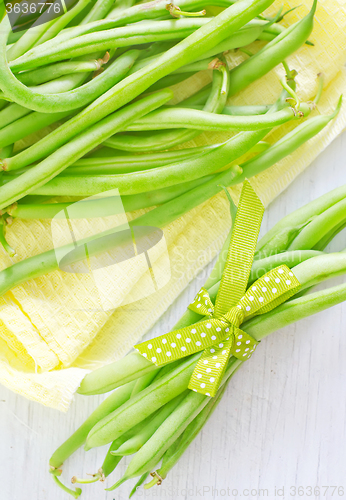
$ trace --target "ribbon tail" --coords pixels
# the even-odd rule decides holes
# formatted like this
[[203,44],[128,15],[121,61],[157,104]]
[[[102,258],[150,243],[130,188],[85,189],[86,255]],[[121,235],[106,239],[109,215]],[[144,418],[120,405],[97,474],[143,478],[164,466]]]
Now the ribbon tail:
[[232,347],[234,343],[234,335],[231,335],[228,340],[219,343],[205,350],[197,363],[190,380],[188,388],[196,392],[212,397],[216,395],[221,383],[231,354]]
[[[211,397],[215,396],[219,388],[228,363],[229,358],[231,354],[230,348],[223,349],[217,348],[212,356],[210,352],[204,352],[199,360],[191,377],[188,387],[189,389],[204,395]],[[212,363],[216,358],[218,361],[219,368],[215,368]]]
[[136,345],[135,348],[138,352],[156,365],[160,366],[203,350],[212,347],[217,342],[221,342],[230,329],[229,325],[218,319],[213,318],[201,321],[195,324],[160,336]]

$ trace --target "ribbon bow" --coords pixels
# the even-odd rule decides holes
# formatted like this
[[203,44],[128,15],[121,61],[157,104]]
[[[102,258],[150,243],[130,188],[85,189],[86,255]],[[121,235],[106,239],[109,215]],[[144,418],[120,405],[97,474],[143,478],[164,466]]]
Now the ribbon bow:
[[265,274],[246,290],[253,260],[260,227],[264,211],[264,207],[247,180],[243,186],[224,270],[214,306],[206,289],[202,288],[188,308],[207,318],[189,326],[163,335],[134,346],[143,356],[160,366],[200,351],[204,351],[196,365],[189,384],[190,389],[208,396],[215,396],[220,384],[229,359],[231,355],[244,361],[250,358],[259,342],[238,327],[246,320],[256,314],[262,314],[275,308],[296,293],[301,285],[290,269],[284,265],[278,267]]

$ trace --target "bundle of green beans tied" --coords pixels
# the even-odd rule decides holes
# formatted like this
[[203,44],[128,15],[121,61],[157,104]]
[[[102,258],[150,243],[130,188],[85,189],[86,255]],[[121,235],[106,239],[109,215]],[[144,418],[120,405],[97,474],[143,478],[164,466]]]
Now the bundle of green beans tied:
[[[102,367],[87,375],[82,382],[78,392],[84,395],[102,394],[113,391],[74,434],[54,452],[50,460],[50,470],[57,484],[77,498],[81,492],[80,488],[73,490],[63,485],[58,476],[62,474],[61,465],[84,443],[86,450],[107,444],[111,445],[100,470],[88,479],[71,478],[73,483],[89,483],[104,479],[110,475],[124,456],[134,455],[123,477],[109,490],[132,478],[140,478],[133,491],[142,484],[150,473],[154,477],[145,487],[160,484],[204,425],[220,400],[231,377],[244,361],[231,357],[217,396],[213,398],[188,390],[188,384],[200,353],[173,362],[159,368],[135,351],[115,363]],[[338,304],[346,299],[346,284],[327,288],[321,291],[309,293],[312,287],[324,281],[346,273],[346,252],[325,254],[326,245],[346,226],[346,184],[317,199],[282,219],[258,243],[248,285],[282,263],[288,265],[297,277],[301,285],[299,292],[288,301],[269,312],[246,321],[241,327],[258,341],[282,327]],[[224,267],[230,238],[230,233],[211,274],[204,286],[208,291],[212,300],[216,297]],[[200,316],[188,308],[173,330],[188,326],[199,321]],[[232,220],[237,208],[232,204]],[[155,470],[162,459],[160,469]]]
[[[2,170],[0,193],[0,240],[7,252],[14,255],[5,238],[6,227],[14,218],[51,218],[70,205],[63,200],[68,196],[83,198],[118,188],[126,211],[157,206],[147,217],[154,224],[163,226],[218,192],[221,184],[231,186],[261,172],[289,154],[324,128],[339,111],[340,102],[333,115],[314,117],[301,123],[277,143],[270,145],[262,140],[275,127],[308,116],[314,103],[301,103],[295,91],[294,72],[288,69],[285,59],[305,43],[309,43],[317,0],[306,17],[286,29],[279,22],[285,14],[279,12],[275,18],[269,20],[261,14],[274,0],[212,0],[206,4],[222,8],[216,17],[206,17],[203,0],[179,0],[179,5],[167,4],[166,0],[136,3],[132,0],[80,0],[67,12],[50,22],[43,22],[43,17],[21,15],[23,28],[34,21],[32,28],[13,33],[7,15],[1,21],[0,40],[0,164]],[[287,82],[282,81],[285,91],[275,104],[264,106],[227,106],[227,99],[281,63],[285,65]],[[42,254],[43,266],[38,270],[31,258],[13,266],[0,276],[2,293],[17,283],[57,268],[57,263],[46,254]],[[213,82],[174,107],[170,103],[175,91],[169,87],[204,69],[213,69]],[[208,130],[236,132],[230,139],[221,144],[169,151]],[[230,71],[222,54],[235,50],[247,52],[246,45],[261,39],[263,48]],[[84,204],[85,211],[80,217],[100,216],[102,201]],[[26,139],[36,132],[40,132],[40,139],[33,143]],[[146,216],[137,222],[146,225]]]

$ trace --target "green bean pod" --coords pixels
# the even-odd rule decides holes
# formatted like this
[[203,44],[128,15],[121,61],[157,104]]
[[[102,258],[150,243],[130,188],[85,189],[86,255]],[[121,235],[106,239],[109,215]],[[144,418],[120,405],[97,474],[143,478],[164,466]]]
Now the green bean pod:
[[[261,131],[240,133],[209,153],[177,163],[146,171],[141,171],[127,174],[87,177],[72,176],[55,178],[34,191],[38,195],[62,195],[88,196],[117,187],[122,195],[132,195],[145,192],[152,189],[161,189],[184,182],[188,182],[214,173],[238,158],[250,149],[268,133],[267,129]],[[13,203],[17,199],[11,199],[5,204]],[[26,175],[30,175],[34,169],[31,169]],[[0,207],[2,202],[0,188]],[[6,188],[12,183],[5,185]]]
[[41,15],[39,19],[40,26],[34,25],[8,50],[7,55],[8,61],[16,59],[24,54],[35,45],[51,38],[52,38],[61,31],[74,17],[78,15],[91,0],[79,0],[70,10],[58,18],[44,23]]
[[244,330],[258,340],[262,339],[281,328],[300,320],[323,311],[327,309],[343,302],[346,300],[346,283],[338,286],[332,287],[291,300],[276,308],[271,312],[257,317],[250,320],[244,324]]
[[317,0],[314,0],[312,8],[308,15],[293,25],[288,28],[253,56],[231,70],[231,81],[229,95],[234,95],[246,87],[251,83],[263,76],[294,52],[307,41],[312,31],[315,11],[317,6]]
[[[200,134],[199,130],[179,129],[172,131],[166,129],[163,133],[155,134],[151,134],[141,140],[137,136],[133,138],[133,144],[129,148],[141,151],[146,150],[166,149],[192,140]],[[221,113],[226,103],[229,84],[229,72],[225,67],[221,66],[219,71],[213,71],[213,77],[212,88],[203,107],[203,111],[210,113]],[[126,149],[126,141],[129,136],[123,135],[120,137],[116,135],[104,142],[105,144],[114,148],[120,139],[120,149]],[[172,76],[174,77],[178,75],[170,75],[157,82],[162,84],[165,79],[164,86],[173,82],[167,82],[166,79]],[[153,89],[156,85],[149,87],[148,91]]]
[[[36,89],[27,87],[20,82],[14,75],[6,77],[5,72],[0,80],[0,84],[6,96],[11,98],[15,102],[30,109],[43,112],[61,112],[76,109],[84,106],[93,101],[106,92],[123,78],[130,69],[138,56],[139,52],[135,50],[131,50],[121,56],[113,62],[109,66],[106,70],[95,78],[75,89],[64,92],[59,91],[59,96],[53,92],[42,95],[42,86]],[[72,77],[79,80],[85,78],[82,74],[75,73]],[[96,48],[92,50],[93,54],[97,49]],[[32,106],[35,102],[38,106]]]
[[[114,4],[114,0],[97,0],[90,11],[87,14],[79,24],[81,25],[85,25],[104,18],[111,12]],[[120,3],[120,9],[125,10],[126,7],[121,6],[121,2],[117,1],[118,9]],[[130,5],[132,6],[134,2],[131,0]]]
[[[165,452],[184,431],[186,428],[210,401],[209,397],[193,391],[188,391],[188,393],[182,401],[166,419],[152,436],[140,450],[135,455],[127,468],[124,477],[111,487],[106,490],[110,491],[113,490],[128,479],[139,476],[151,470],[155,467]],[[243,362],[233,357],[229,363],[222,381],[223,386],[229,378]]]
[[79,0],[73,7],[57,19],[55,21],[42,35],[35,44],[34,46],[40,45],[49,40],[54,38],[74,19],[87,7],[91,0]]
[[105,399],[87,419],[53,454],[49,462],[53,475],[61,467],[64,461],[68,458],[80,447],[85,443],[87,435],[97,422],[116,409],[122,406],[130,397],[135,384],[135,382],[131,382],[124,385]]
[[174,369],[142,391],[126,403],[120,408],[97,423],[89,433],[86,444],[86,449],[101,446],[113,441],[130,429],[154,413],[154,412],[186,390],[196,362],[200,356],[200,352],[185,359]]
[[36,132],[71,115],[71,110],[58,113],[43,113],[33,112],[13,122],[0,130],[0,147],[5,147],[27,136],[28,135]]
[[159,190],[151,191],[135,195],[122,196],[120,206],[117,202],[119,197],[113,198],[114,203],[112,205],[112,198],[103,198],[81,201],[76,204],[75,202],[44,204],[40,203],[32,204],[31,203],[13,204],[6,212],[13,217],[25,219],[50,219],[59,217],[66,218],[66,210],[73,206],[73,217],[70,212],[70,218],[81,218],[105,217],[108,214],[113,216],[117,209],[119,213],[137,210],[163,204],[174,199],[208,181],[213,179],[212,175],[207,177]]
[[132,120],[158,107],[172,98],[172,91],[166,90],[146,97],[125,107],[106,118],[72,140],[43,161],[7,184],[0,189],[0,207],[8,206],[19,199],[28,194],[54,177],[68,166],[104,141],[107,137],[129,125]]
[[138,489],[145,481],[149,475],[149,473],[144,473],[140,478],[132,489],[129,495],[129,498],[133,498],[131,497],[136,493]]
[[[158,130],[183,127],[200,130],[219,131],[228,131],[232,130],[241,131],[250,131],[266,129],[281,125],[293,119],[298,120],[302,117],[294,111],[293,108],[288,107],[276,112],[268,114],[250,116],[228,115],[216,115],[202,111],[177,107],[169,110],[159,110],[151,113],[130,125],[127,129],[131,131],[152,130]],[[302,111],[305,117],[312,111],[308,105],[302,104]]]
[[319,133],[336,117],[340,110],[342,103],[342,95],[334,112],[330,115],[322,115],[313,117],[306,121],[300,124],[290,132],[262,153],[255,157],[241,164],[243,171],[239,178],[234,180],[234,184],[236,184],[261,173],[263,171],[290,154]]
[[259,242],[256,251],[256,258],[262,258],[265,256],[279,253],[288,249],[291,244],[303,228],[309,224],[311,220],[324,212],[346,198],[346,185],[343,185],[320,197],[281,219],[271,230],[267,232]]
[[316,217],[307,225],[303,228],[293,241],[289,247],[290,250],[313,248],[317,245],[319,241],[323,238],[334,228],[345,224],[346,220],[346,199],[343,199]]
[[99,71],[101,65],[98,60],[89,58],[91,60],[84,60],[66,61],[50,65],[34,70],[24,72],[17,75],[17,79],[26,86],[33,86],[41,84],[60,77],[67,74],[91,72]]
[[[128,24],[147,19],[171,18],[166,8],[167,4],[165,0],[146,2],[145,5],[141,4],[124,8],[118,5],[108,14],[106,19],[90,19],[86,18],[86,22],[74,27],[70,29],[64,30],[52,40],[45,42],[44,49],[54,46],[54,42],[59,44],[71,39],[98,31],[111,29],[120,26],[124,26]],[[179,4],[183,9],[204,7],[204,0],[180,0]],[[226,0],[213,0],[212,3],[224,7],[228,7],[234,2]]]
[[[255,41],[260,35],[265,27],[265,23],[259,23],[252,21],[250,22],[232,35],[224,40],[219,44],[206,52],[201,56],[197,58],[194,62],[187,66],[183,66],[175,71],[177,73],[193,71],[200,71],[200,66],[198,65],[200,62],[229,50],[248,45]],[[142,59],[135,64],[131,71],[131,73],[139,70],[157,58],[158,54]],[[203,67],[202,69],[208,69]]]
[[210,19],[199,18],[197,19],[183,19],[164,21],[157,21],[136,25],[131,25],[107,30],[79,36],[68,41],[53,45],[50,49],[45,50],[43,45],[10,62],[9,67],[14,72],[36,68],[43,65],[71,58],[83,56],[94,52],[105,51],[111,48],[124,47],[164,40],[175,40],[184,38],[208,23]]
[[[54,93],[58,94],[70,91],[70,90],[74,89],[84,82],[87,77],[85,74],[69,74],[62,77],[58,78],[43,85],[38,86],[37,89],[38,93],[47,94]],[[0,112],[0,129],[4,128],[8,125],[25,116],[32,113],[30,109],[15,103],[11,103],[10,105]]]
[[187,395],[189,391],[187,390],[170,401],[156,412],[155,414],[151,415],[144,421],[136,425],[136,430],[130,438],[121,444],[118,448],[114,448],[111,453],[115,456],[125,456],[134,454],[146,443],[166,419],[175,409]]
[[168,472],[172,469],[195,438],[209,419],[221,400],[228,384],[226,382],[221,388],[215,396],[208,401],[206,405],[181,434],[165,452],[162,458],[160,469],[151,474],[154,480],[144,486],[145,490],[157,484],[160,485],[167,476]]

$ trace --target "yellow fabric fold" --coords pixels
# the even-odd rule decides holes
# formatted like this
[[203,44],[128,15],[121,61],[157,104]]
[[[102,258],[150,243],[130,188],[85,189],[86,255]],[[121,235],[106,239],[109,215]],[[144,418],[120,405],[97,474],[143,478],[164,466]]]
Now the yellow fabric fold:
[[[131,261],[121,263],[115,280],[101,265],[97,277],[97,284],[91,273],[71,273],[56,271],[16,287],[0,299],[0,382],[20,394],[48,406],[66,411],[81,380],[87,372],[123,356],[158,319],[180,293],[197,274],[218,252],[230,227],[229,204],[223,192],[168,226],[164,231],[165,241],[151,252],[150,258],[155,280],[160,286],[160,290],[153,291],[153,274],[148,269],[144,259],[138,266]],[[325,88],[321,100],[313,114],[332,112],[341,93],[346,94],[346,3],[341,0],[319,0],[314,30],[310,39],[316,45],[303,47],[288,60],[290,68],[298,71],[298,93],[302,100],[312,99],[317,89],[317,73],[324,72]],[[346,126],[346,108],[344,104],[338,116],[323,132],[292,154],[252,180],[252,185],[266,206],[287,187]],[[17,250],[17,256],[11,259],[0,249],[0,269],[7,268],[10,264],[52,248],[51,220],[27,221],[17,219],[8,230],[8,242]],[[231,104],[265,104],[274,102],[281,90],[279,79],[285,73],[280,66],[230,100]],[[203,72],[191,78],[189,83],[175,87],[177,102],[211,79],[210,72]],[[85,236],[108,228],[108,220],[94,219],[81,222],[75,229]],[[188,146],[220,142],[227,138],[227,134],[203,133]],[[307,13],[312,3],[304,0],[302,6],[287,15],[283,23],[291,24]],[[293,127],[291,123],[273,131],[268,137],[268,142],[274,142]],[[231,67],[247,57],[240,52],[232,52],[226,56]],[[104,297],[110,297],[115,309],[104,308]],[[268,14],[273,15],[281,7],[281,2],[275,2]],[[297,2],[284,2],[284,10],[297,6]],[[231,190],[236,200],[239,196],[240,186]],[[167,258],[170,263],[170,276],[167,277]],[[143,290],[148,291],[148,297],[140,298]],[[98,293],[101,283],[104,296]],[[110,256],[102,256],[105,264]],[[129,219],[138,215],[128,214]]]

